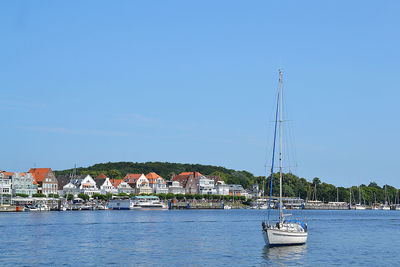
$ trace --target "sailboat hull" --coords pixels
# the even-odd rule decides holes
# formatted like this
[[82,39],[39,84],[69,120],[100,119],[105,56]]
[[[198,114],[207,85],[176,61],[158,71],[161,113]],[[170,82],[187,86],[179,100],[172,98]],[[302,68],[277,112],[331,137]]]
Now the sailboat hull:
[[267,229],[262,231],[265,243],[270,246],[291,245],[298,245],[305,244],[307,240],[308,234],[307,232],[289,232],[284,230],[274,229]]

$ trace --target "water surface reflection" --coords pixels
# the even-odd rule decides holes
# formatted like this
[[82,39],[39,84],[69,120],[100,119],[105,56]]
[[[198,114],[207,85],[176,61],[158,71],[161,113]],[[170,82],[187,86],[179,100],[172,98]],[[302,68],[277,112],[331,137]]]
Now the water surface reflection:
[[262,253],[262,257],[269,263],[275,263],[279,265],[284,264],[282,265],[287,265],[293,263],[293,264],[301,262],[304,259],[307,252],[307,246],[305,243],[304,245],[290,246],[282,246],[274,247],[264,246]]

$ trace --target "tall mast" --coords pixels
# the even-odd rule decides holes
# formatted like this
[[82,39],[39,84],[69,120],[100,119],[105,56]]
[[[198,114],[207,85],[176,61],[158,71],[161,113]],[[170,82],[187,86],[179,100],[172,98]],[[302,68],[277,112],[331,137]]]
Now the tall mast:
[[349,207],[351,210],[351,203],[353,202],[351,200],[352,190],[350,186],[350,194]]
[[280,220],[281,224],[283,221],[282,202],[282,72],[283,71],[279,70],[279,93],[280,97],[279,114],[280,118],[279,119],[279,162],[280,182],[280,196],[279,200],[280,216]]
[[337,202],[339,202],[338,187],[337,189]]

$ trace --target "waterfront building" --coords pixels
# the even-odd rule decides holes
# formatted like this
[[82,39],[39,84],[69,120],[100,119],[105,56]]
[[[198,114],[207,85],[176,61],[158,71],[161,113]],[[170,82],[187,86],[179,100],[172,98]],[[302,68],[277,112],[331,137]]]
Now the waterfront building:
[[152,189],[152,192],[157,194],[160,193],[168,193],[168,188],[167,188],[165,180],[155,172],[150,172],[150,173],[146,175],[146,177],[149,181],[149,185]]
[[149,184],[149,181],[144,174],[127,174],[124,179],[124,181],[130,185],[130,187],[134,188],[135,190],[135,194],[147,193],[146,194],[152,193],[152,189]]
[[61,195],[63,196],[66,195],[71,194],[75,196],[73,197],[77,197],[77,196],[79,192],[79,191],[76,185],[74,184],[71,181],[69,182],[65,185],[63,187]]
[[124,193],[128,194],[135,193],[134,187],[133,189],[127,182],[126,182],[121,179],[113,179],[119,181],[112,184],[115,186],[116,186],[118,194],[119,193]]
[[259,198],[264,194],[263,190],[260,190],[258,183],[257,183],[253,185],[251,189],[246,190],[248,196],[255,199]]
[[37,193],[37,187],[34,183],[34,179],[32,174],[28,172],[29,173],[17,173],[17,172],[12,175],[12,191],[13,195],[18,194],[25,194],[31,196]]
[[216,189],[214,185],[214,180],[208,178],[204,176],[201,176],[198,180],[198,190],[199,194],[206,194],[210,195],[212,194],[216,194]]
[[90,175],[86,175],[86,177],[81,180],[79,186],[78,184],[79,193],[83,193],[89,195],[90,197],[95,193],[100,193],[100,191],[95,181]]
[[12,194],[12,177],[14,174],[13,172],[9,172],[1,171],[0,174],[0,194],[5,195],[3,194],[10,195]]
[[59,196],[63,196],[65,195],[64,188],[66,185],[70,183],[71,177],[71,176],[64,175],[62,176],[57,176],[58,188],[58,194]]
[[230,184],[229,187],[229,195],[238,196],[246,196],[246,195],[245,191],[246,192],[243,187],[242,185],[234,184]]
[[185,188],[182,187],[178,181],[167,181],[168,188],[168,192],[170,193],[177,194],[185,194]]
[[229,195],[229,190],[230,186],[226,184],[225,183],[224,181],[220,181],[216,184],[215,189],[216,187],[216,194],[219,195]]
[[37,184],[37,188],[38,192],[44,194],[48,197],[48,194],[57,194],[58,192],[58,182],[51,168],[31,168],[29,171],[32,175],[34,179],[34,184]]
[[97,185],[97,186],[100,190],[101,195],[102,194],[106,194],[109,193],[114,194],[118,193],[118,191],[111,182],[110,179],[103,174],[102,174],[97,177],[96,177],[95,181]]
[[183,172],[178,175],[173,175],[171,179],[173,181],[178,181],[183,188],[185,189],[185,193],[188,194],[195,194],[199,193],[198,188],[198,180],[203,177],[205,178],[205,176],[198,172]]

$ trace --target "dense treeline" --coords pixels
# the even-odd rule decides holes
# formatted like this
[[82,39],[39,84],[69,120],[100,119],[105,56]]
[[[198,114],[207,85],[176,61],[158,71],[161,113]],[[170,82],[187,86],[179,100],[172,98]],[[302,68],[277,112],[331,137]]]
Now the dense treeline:
[[[333,202],[337,201],[342,202],[350,202],[350,191],[351,193],[351,199],[353,203],[361,203],[369,205],[375,203],[383,203],[387,201],[390,203],[399,203],[399,192],[395,187],[388,185],[380,187],[375,182],[371,182],[368,186],[364,184],[360,185],[360,187],[354,186],[350,188],[338,187],[334,185],[323,182],[318,178],[316,176],[310,183],[304,178],[300,178],[290,173],[283,173],[282,177],[283,179],[283,187],[282,185],[283,196],[294,197],[299,197],[306,200],[317,200],[325,202]],[[272,189],[272,193],[275,197],[279,195],[279,173],[274,173],[274,176]],[[270,176],[266,179],[265,190],[266,194],[269,195],[270,181]],[[385,199],[385,186],[387,191],[386,201]]]
[[[173,174],[178,174],[182,172],[189,172],[196,171],[206,175],[219,175],[226,183],[233,184],[240,184],[245,188],[250,188],[255,184],[259,185],[261,190],[264,186],[265,195],[269,195],[270,181],[270,175],[266,180],[264,176],[257,177],[246,171],[238,171],[218,166],[195,164],[188,164],[161,162],[149,162],[143,163],[123,162],[109,163],[98,164],[85,168],[77,168],[77,174],[89,174],[94,177],[102,173],[106,174],[109,178],[122,178],[128,173],[144,173],[155,172],[169,180]],[[299,197],[310,200],[318,200],[326,202],[339,201],[349,202],[351,193],[352,202],[360,202],[370,204],[375,202],[382,203],[385,201],[385,188],[378,186],[374,181],[367,185],[360,185],[361,192],[357,186],[352,186],[351,188],[337,187],[335,185],[324,183],[318,177],[313,178],[311,182],[290,173],[287,173],[283,175],[283,195],[290,197]],[[394,187],[387,185],[387,201],[390,203],[398,203],[398,190]],[[279,174],[275,173],[273,181],[273,196],[279,196]],[[72,169],[56,171],[56,175],[67,175],[72,173]]]

